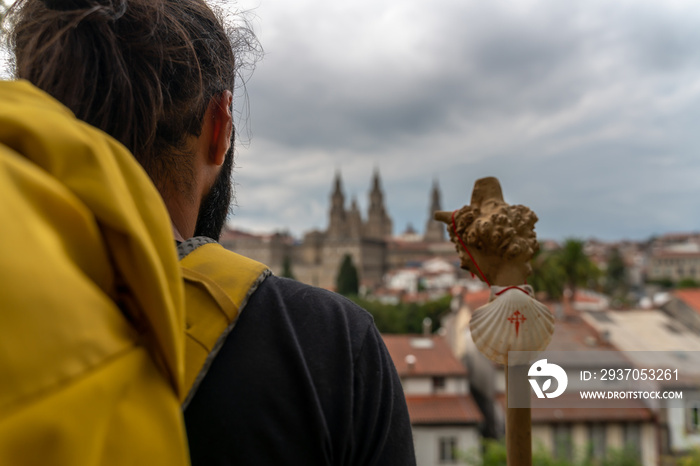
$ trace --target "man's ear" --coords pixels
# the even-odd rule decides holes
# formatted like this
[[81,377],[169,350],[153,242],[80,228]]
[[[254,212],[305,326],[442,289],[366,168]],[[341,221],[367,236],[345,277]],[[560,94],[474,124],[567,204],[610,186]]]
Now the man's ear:
[[220,94],[212,98],[209,105],[210,118],[212,118],[212,134],[209,151],[210,163],[220,166],[224,163],[225,157],[231,145],[231,134],[233,130],[232,110],[232,103],[233,97],[231,91],[225,90]]

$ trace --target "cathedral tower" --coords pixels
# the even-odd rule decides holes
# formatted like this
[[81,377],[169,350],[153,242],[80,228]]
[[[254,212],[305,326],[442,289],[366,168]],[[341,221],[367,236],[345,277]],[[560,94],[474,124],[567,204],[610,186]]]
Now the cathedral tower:
[[347,217],[344,205],[345,205],[345,199],[342,190],[342,182],[340,172],[337,171],[334,183],[334,190],[331,196],[331,207],[329,215],[329,225],[327,231],[328,238],[337,238],[346,236],[347,232]]
[[428,219],[426,225],[424,240],[427,242],[441,242],[445,241],[445,224],[441,222],[434,220],[433,217],[434,212],[442,210],[440,203],[440,193],[437,180],[434,180],[431,195],[431,200]]
[[385,209],[382,189],[378,170],[374,170],[372,188],[369,195],[369,200],[368,219],[365,225],[365,236],[369,238],[382,239],[392,235],[392,222]]
[[362,236],[362,231],[363,227],[361,215],[356,200],[353,196],[350,209],[347,215],[347,227],[349,236],[353,238],[358,239]]

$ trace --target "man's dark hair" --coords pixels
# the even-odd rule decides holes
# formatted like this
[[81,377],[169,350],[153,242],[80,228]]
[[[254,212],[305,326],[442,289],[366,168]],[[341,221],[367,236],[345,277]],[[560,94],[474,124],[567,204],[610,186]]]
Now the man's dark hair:
[[227,89],[233,91],[238,68],[238,52],[257,51],[257,42],[248,28],[227,29],[222,19],[202,0],[19,0],[9,12],[9,44],[14,53],[16,77],[28,80],[60,101],[74,112],[77,117],[115,137],[133,153],[161,190],[188,188],[192,175],[191,157],[185,151],[187,136],[201,134],[203,116],[211,98]]

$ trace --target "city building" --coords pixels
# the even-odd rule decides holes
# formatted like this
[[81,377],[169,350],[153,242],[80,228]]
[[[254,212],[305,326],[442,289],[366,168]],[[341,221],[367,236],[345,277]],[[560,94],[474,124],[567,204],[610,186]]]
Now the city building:
[[700,282],[700,234],[668,234],[655,239],[652,243],[647,269],[647,280],[669,280],[676,283],[685,279],[690,279]]
[[224,230],[220,241],[224,247],[268,265],[275,274],[281,275],[286,265],[296,279],[305,283],[334,290],[340,265],[346,255],[350,256],[357,270],[361,289],[372,290],[380,288],[388,270],[416,265],[437,256],[458,265],[458,257],[453,244],[446,239],[445,225],[432,219],[433,212],[440,209],[440,193],[437,181],[433,183],[429,198],[425,235],[409,234],[393,236],[393,222],[387,210],[379,172],[375,171],[372,178],[366,217],[360,211],[354,198],[347,207],[341,174],[337,172],[332,187],[327,229],[308,231],[300,241],[282,233],[257,235],[230,229]]
[[666,391],[683,390],[683,398],[661,400],[650,405],[657,414],[661,452],[665,455],[681,455],[700,447],[700,334],[661,310],[633,310],[591,313],[584,316],[586,321],[602,334],[638,368],[654,369],[678,369],[679,373],[670,379],[655,383],[656,389],[662,389]]
[[[579,396],[566,393],[559,398],[551,406],[532,408],[532,437],[534,450],[543,449],[551,455],[573,462],[592,451],[598,459],[613,451],[629,447],[637,456],[642,465],[658,465],[660,447],[654,410],[639,400],[616,401],[612,407],[589,407],[582,403]],[[488,302],[490,290],[470,290],[455,288],[450,312],[443,317],[441,330],[453,352],[468,368],[470,391],[485,418],[482,436],[501,439],[505,435],[506,391],[506,379],[504,367],[485,358],[473,343],[469,329],[469,321],[475,310]],[[612,344],[608,333],[599,331],[583,317],[589,315],[575,308],[590,304],[591,298],[583,291],[575,302],[550,303],[549,307],[556,316],[555,330],[547,350],[557,352],[559,357],[568,358],[563,366],[568,374],[569,389],[591,389],[591,383],[581,383],[580,371],[593,371],[600,368],[633,368],[632,363]],[[607,313],[597,307],[589,314],[599,319]],[[593,383],[593,389],[603,389],[608,387]]]
[[[611,342],[609,334],[599,331],[584,318],[588,315],[600,316],[602,311],[586,313],[576,311],[565,303],[560,317],[555,324],[555,331],[546,352],[557,352],[558,362],[567,371],[569,392],[550,402],[532,409],[533,443],[536,448],[543,448],[556,457],[562,457],[572,461],[591,453],[595,458],[602,458],[613,451],[627,449],[636,455],[641,465],[653,466],[658,464],[660,450],[656,420],[653,410],[639,399],[606,400],[594,406],[580,398],[579,390],[606,390],[628,387],[623,383],[611,384],[602,380],[584,381],[580,375],[582,371],[601,373],[601,369],[627,370],[635,367],[633,362]],[[499,396],[499,406],[505,411],[505,394]]]
[[483,421],[483,417],[470,393],[466,370],[452,354],[450,349],[443,337],[435,335],[392,335],[384,334],[383,338],[398,372],[405,394],[412,426],[416,456],[418,466],[436,466],[446,464],[465,464],[462,460],[467,455],[479,457],[481,448],[480,441],[479,424]]
[[667,294],[667,299],[661,304],[660,309],[665,312],[674,319],[680,322],[689,329],[700,335],[700,288],[692,288],[690,289],[681,289],[673,291]]
[[700,282],[700,252],[690,251],[658,251],[651,256],[649,261],[647,278],[651,280],[662,280],[667,279],[673,282],[678,282],[684,279],[691,279]]

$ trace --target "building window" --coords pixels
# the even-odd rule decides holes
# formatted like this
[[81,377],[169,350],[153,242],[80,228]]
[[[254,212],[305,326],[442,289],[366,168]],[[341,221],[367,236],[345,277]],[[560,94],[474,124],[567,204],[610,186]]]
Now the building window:
[[629,452],[633,453],[637,458],[641,458],[641,425],[638,423],[628,423],[624,425],[623,433],[624,437],[624,449]]
[[553,431],[554,457],[561,460],[570,461],[573,459],[572,430],[571,425],[567,424],[555,424],[553,427]]
[[591,451],[591,456],[594,458],[604,458],[606,453],[606,428],[604,423],[594,423],[589,425],[589,440]]
[[439,440],[439,462],[442,464],[447,464],[456,463],[457,459],[457,441],[456,437],[440,437]]
[[700,401],[690,401],[687,406],[686,415],[687,432],[691,433],[695,433],[700,432]]
[[433,390],[434,393],[444,393],[445,389],[445,377],[442,377],[436,376],[432,378]]

